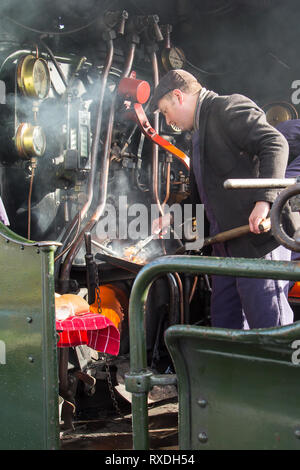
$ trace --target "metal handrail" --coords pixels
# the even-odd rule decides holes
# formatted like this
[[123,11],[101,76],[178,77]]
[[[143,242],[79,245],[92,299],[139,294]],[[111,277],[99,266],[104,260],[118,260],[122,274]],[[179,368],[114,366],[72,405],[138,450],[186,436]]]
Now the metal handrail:
[[[149,290],[153,281],[158,274],[177,272],[184,272],[194,274],[202,273],[244,277],[273,279],[300,280],[300,262],[272,261],[261,259],[233,258],[222,258],[198,256],[166,256],[155,259],[140,270],[133,284],[129,305],[130,360],[130,371],[125,376],[126,390],[132,393],[132,413],[133,449],[149,450],[148,416],[147,399],[149,390],[161,380],[161,376],[157,376],[147,369],[146,343],[144,321],[145,306]],[[247,330],[243,331],[218,328],[212,329],[222,335],[251,339],[259,338],[284,338],[290,336],[292,331],[300,337],[300,321],[294,324],[280,327]],[[164,384],[175,382],[175,376],[171,374],[164,379]],[[208,328],[203,328],[204,332]]]

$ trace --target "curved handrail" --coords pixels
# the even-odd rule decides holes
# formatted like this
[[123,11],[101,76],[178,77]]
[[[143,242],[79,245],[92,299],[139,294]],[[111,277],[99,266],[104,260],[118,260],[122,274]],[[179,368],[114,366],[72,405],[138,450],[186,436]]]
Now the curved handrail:
[[[214,274],[244,277],[275,279],[300,280],[300,263],[283,261],[272,261],[261,259],[233,258],[222,258],[199,256],[165,256],[156,259],[142,268],[136,277],[132,288],[129,305],[130,358],[130,371],[125,377],[126,389],[132,393],[132,409],[133,443],[134,449],[149,449],[147,397],[149,386],[155,382],[155,378],[147,369],[146,342],[144,324],[144,315],[148,292],[155,277],[159,274],[177,272]],[[251,342],[285,342],[291,339],[300,337],[300,321],[293,324],[279,327],[245,330],[234,330],[218,328],[210,328],[200,327],[205,335],[209,334],[229,338],[236,341],[241,339]]]

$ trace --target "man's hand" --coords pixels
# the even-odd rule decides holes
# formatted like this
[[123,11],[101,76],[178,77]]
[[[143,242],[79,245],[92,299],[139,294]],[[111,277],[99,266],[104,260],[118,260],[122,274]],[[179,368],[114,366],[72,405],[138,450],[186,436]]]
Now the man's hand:
[[172,215],[169,213],[167,213],[167,214],[154,220],[153,219],[152,228],[152,234],[156,234],[156,235],[160,234],[162,235],[167,233],[167,229],[170,225],[172,221]]
[[257,234],[260,234],[261,232],[258,227],[260,223],[266,219],[270,210],[270,203],[265,201],[257,201],[249,217],[249,223],[250,231]]

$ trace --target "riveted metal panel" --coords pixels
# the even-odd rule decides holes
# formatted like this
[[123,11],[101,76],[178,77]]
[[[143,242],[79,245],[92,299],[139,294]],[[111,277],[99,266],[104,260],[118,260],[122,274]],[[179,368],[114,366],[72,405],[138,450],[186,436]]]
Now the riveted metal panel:
[[31,243],[19,237],[0,224],[0,386],[0,449],[55,449],[59,448],[58,399],[58,382],[55,323],[53,266],[54,266],[54,246]]
[[184,325],[177,325],[169,328],[166,333],[166,341],[174,363],[178,379],[179,391],[179,439],[180,449],[221,450],[299,450],[300,408],[297,390],[300,383],[300,365],[293,364],[291,358],[293,350],[291,346],[295,338],[299,337],[300,324],[285,327],[286,336],[282,334],[284,328],[270,329],[270,335],[247,335],[247,332],[240,332],[238,336],[235,331]]

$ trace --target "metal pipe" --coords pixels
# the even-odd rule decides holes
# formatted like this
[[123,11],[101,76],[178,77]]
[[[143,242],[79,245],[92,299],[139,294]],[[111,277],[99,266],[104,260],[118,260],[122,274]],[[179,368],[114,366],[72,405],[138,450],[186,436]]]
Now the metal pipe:
[[97,113],[97,117],[91,151],[91,168],[89,175],[87,186],[87,201],[81,209],[79,213],[73,219],[67,228],[63,238],[63,243],[62,250],[67,243],[79,220],[83,220],[92,202],[96,170],[97,157],[98,153],[101,129],[102,124],[103,106],[104,96],[106,88],[109,72],[112,64],[114,52],[113,40],[111,38],[108,42],[108,50],[105,64],[101,75],[99,97]]
[[[153,141],[152,146],[152,187],[153,197],[161,215],[164,216],[164,211],[159,198],[158,181],[158,160],[159,150],[157,145]],[[154,50],[151,54],[151,59],[153,71],[153,79],[154,87],[158,86],[159,80],[159,73],[158,66],[157,55]],[[158,134],[159,131],[159,113],[154,113],[154,118],[153,127]]]
[[94,181],[95,183],[96,166],[100,137],[102,122],[103,110],[103,106],[104,96],[106,88],[109,72],[112,64],[114,52],[113,40],[109,38],[108,45],[108,52],[105,65],[103,72],[101,76],[101,86],[97,114],[97,118],[91,152],[91,170],[89,174],[88,187],[88,198],[86,202],[81,210],[81,219],[82,221],[87,212],[90,207],[93,197]]
[[[107,194],[107,189],[108,177],[110,158],[110,153],[113,129],[115,113],[115,108],[117,97],[117,90],[116,90],[112,99],[109,118],[108,125],[104,147],[103,166],[104,172],[100,172],[100,196],[97,208],[91,219],[96,224],[99,220],[103,213],[105,207]],[[121,79],[129,76],[131,71],[135,53],[136,47],[135,42],[132,42],[130,47],[126,61]]]
[[[158,258],[145,266],[137,275],[132,288],[129,305],[130,344],[134,345],[130,350],[130,371],[125,377],[126,390],[132,392],[133,428],[133,450],[149,449],[148,421],[147,398],[151,383],[147,363],[146,345],[144,325],[144,314],[148,293],[154,279],[158,274],[180,272],[184,272],[192,274],[198,274],[202,273],[255,278],[300,280],[300,263],[239,258],[222,258],[198,256],[168,256]],[[265,342],[277,336],[282,340],[300,336],[300,322],[294,324],[280,327],[257,329],[241,331],[218,328],[203,328],[203,334],[218,334],[235,341],[241,338],[250,341],[258,337]]]
[[[130,134],[122,148],[120,154],[123,155],[127,149],[130,144],[135,133],[138,128],[139,130],[139,125],[137,124],[135,124]],[[149,106],[149,101],[145,106],[145,112],[146,112]],[[141,137],[145,138],[144,134],[141,133]],[[140,156],[139,154],[139,150],[138,152],[138,156]]]
[[165,198],[162,204],[162,207],[164,207],[168,200],[170,196],[170,190],[171,172],[171,163],[169,160],[166,164],[166,191]]
[[53,53],[43,40],[43,36],[41,36],[40,40],[43,45],[49,54],[52,61],[63,83],[66,88],[68,87],[68,84],[63,72]]
[[189,299],[189,303],[191,303],[194,296],[194,295],[198,281],[198,276],[196,276],[195,275],[194,280],[190,294]]
[[76,76],[84,64],[87,60],[87,59],[84,55],[79,61],[79,62],[74,72],[70,78],[65,91],[64,92],[61,96],[61,99],[64,99],[66,95],[70,89],[73,84],[75,80]]
[[272,178],[256,178],[252,179],[229,179],[224,182],[224,189],[232,189],[253,188],[284,188],[292,185],[297,182],[297,178],[284,178],[280,179]]
[[[152,191],[154,200],[162,217],[164,214],[164,206],[166,202],[166,197],[162,205],[159,196],[159,181],[158,183],[159,175],[158,167],[159,157],[159,149],[157,145],[153,141],[152,146]],[[153,77],[154,87],[158,86],[159,80],[159,70],[158,66],[157,55],[155,51],[151,51],[151,59],[153,71]],[[158,134],[159,130],[159,113],[154,113],[154,118],[153,127]],[[177,279],[179,278],[179,284],[180,292],[182,292],[182,283],[178,275]],[[181,307],[181,317],[183,314],[183,310],[182,303],[180,303]],[[182,300],[182,294],[181,297]]]
[[[85,226],[79,235],[76,241],[69,252],[65,260],[62,268],[61,279],[64,280],[69,279],[72,263],[77,253],[84,238],[84,233],[92,231],[95,225],[99,220],[104,210],[106,202],[110,156],[111,143],[114,120],[116,100],[117,98],[117,91],[115,89],[111,104],[110,112],[103,154],[102,165],[100,172],[99,199],[97,207],[94,213]],[[124,67],[123,73],[121,78],[127,77],[130,73],[133,63],[136,45],[133,41],[132,43]]]

